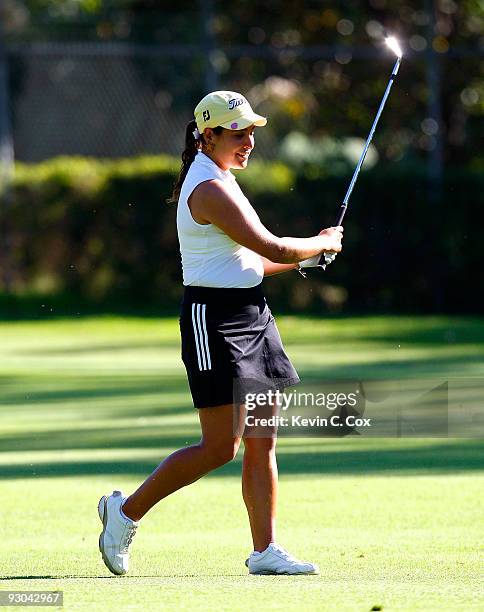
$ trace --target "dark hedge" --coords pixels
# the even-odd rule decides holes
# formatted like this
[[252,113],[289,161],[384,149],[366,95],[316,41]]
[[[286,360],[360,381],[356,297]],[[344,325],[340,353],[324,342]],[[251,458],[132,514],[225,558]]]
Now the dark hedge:
[[[181,294],[181,273],[175,223],[176,206],[166,204],[179,163],[168,157],[146,157],[132,160],[106,161],[78,158],[61,158],[33,166],[19,165],[9,197],[3,194],[0,218],[3,238],[0,259],[4,305],[35,296],[96,307],[128,307],[164,311],[177,308]],[[325,272],[311,272],[308,280],[293,272],[264,280],[266,290],[274,310],[364,312],[482,312],[480,227],[484,218],[483,205],[484,177],[476,172],[454,170],[446,172],[440,194],[429,187],[424,168],[394,165],[362,172],[353,194],[345,226],[344,251]],[[277,235],[308,236],[333,223],[340,203],[346,191],[349,177],[327,175],[322,168],[306,167],[296,174],[281,164],[263,164],[253,160],[249,169],[236,176],[265,224]]]

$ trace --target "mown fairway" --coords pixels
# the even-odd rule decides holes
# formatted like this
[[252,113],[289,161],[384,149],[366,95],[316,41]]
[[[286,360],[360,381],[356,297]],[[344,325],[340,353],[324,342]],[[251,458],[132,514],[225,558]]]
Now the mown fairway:
[[[484,453],[482,442],[476,438],[444,439],[351,437],[339,439],[280,439],[278,456],[280,469],[279,542],[297,555],[320,563],[320,577],[248,577],[244,561],[252,546],[240,489],[240,451],[239,459],[162,502],[145,518],[133,545],[132,572],[126,577],[112,577],[103,565],[97,547],[100,525],[95,508],[100,495],[117,487],[129,493],[170,451],[198,440],[198,418],[191,404],[179,351],[178,320],[96,318],[79,320],[0,324],[0,515],[3,533],[0,555],[0,589],[64,590],[65,609],[116,610],[194,609],[199,610],[370,610],[375,605],[387,610],[479,610],[484,606],[479,545],[482,539]],[[286,317],[277,320],[286,347],[302,377],[369,378],[446,377],[484,378],[484,321],[479,319],[421,318],[365,318],[325,320]]]

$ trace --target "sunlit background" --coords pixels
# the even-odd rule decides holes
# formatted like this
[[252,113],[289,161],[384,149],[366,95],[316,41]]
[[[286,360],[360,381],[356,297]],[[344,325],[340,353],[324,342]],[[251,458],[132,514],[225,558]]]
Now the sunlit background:
[[[364,143],[392,68],[394,56],[384,44],[384,36],[395,35],[402,45],[404,59],[354,193],[348,218],[345,264],[339,263],[317,287],[297,285],[299,279],[276,279],[269,289],[289,308],[325,307],[348,309],[475,310],[475,301],[469,298],[472,284],[463,284],[463,277],[471,276],[480,250],[468,222],[482,211],[482,113],[484,102],[482,50],[483,4],[473,0],[335,2],[259,2],[206,0],[171,2],[145,0],[4,0],[1,5],[2,33],[0,105],[3,198],[18,215],[7,214],[3,208],[6,241],[0,261],[4,293],[11,295],[66,294],[102,301],[116,296],[124,302],[149,278],[141,270],[149,268],[153,293],[141,292],[153,304],[162,293],[167,306],[176,304],[180,293],[179,263],[170,212],[158,206],[168,196],[183,145],[184,129],[198,100],[210,90],[227,89],[244,92],[257,111],[270,119],[266,128],[257,130],[254,161],[277,164],[255,174],[274,177],[262,190],[257,179],[247,179],[245,187],[273,232],[307,235],[332,222]],[[162,170],[154,161],[143,179],[132,170],[129,201],[123,201],[124,189],[112,177],[121,167],[101,179],[99,167],[83,170],[72,162],[62,171],[44,169],[44,180],[33,176],[34,164],[64,155],[110,159],[170,155]],[[119,237],[107,236],[110,221],[102,217],[109,199],[101,184],[115,192],[121,216],[130,213]],[[46,176],[76,174],[55,205]],[[134,247],[128,262],[121,262],[112,243],[124,239]],[[44,242],[28,243],[40,225],[50,239],[47,256]],[[145,235],[144,244],[136,246],[136,234],[156,224],[158,236]],[[25,203],[43,202],[35,222],[25,211]],[[77,237],[65,227],[70,213],[83,228]],[[162,262],[166,273],[151,268],[143,249]],[[362,260],[367,263],[361,284],[350,273]],[[87,218],[86,201],[91,200],[98,229]],[[126,280],[119,270],[131,267],[132,280]],[[17,183],[12,186],[13,159],[17,162]],[[154,181],[147,194],[148,174]],[[411,297],[399,294],[404,285]],[[413,281],[405,277],[410,265]]]

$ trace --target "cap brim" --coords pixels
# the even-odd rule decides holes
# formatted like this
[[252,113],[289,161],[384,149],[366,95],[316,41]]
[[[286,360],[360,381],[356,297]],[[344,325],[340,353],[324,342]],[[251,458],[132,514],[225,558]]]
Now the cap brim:
[[267,118],[261,116],[254,113],[235,118],[228,122],[220,124],[223,128],[227,129],[236,130],[241,130],[246,128],[252,125],[259,127],[264,127],[267,123]]

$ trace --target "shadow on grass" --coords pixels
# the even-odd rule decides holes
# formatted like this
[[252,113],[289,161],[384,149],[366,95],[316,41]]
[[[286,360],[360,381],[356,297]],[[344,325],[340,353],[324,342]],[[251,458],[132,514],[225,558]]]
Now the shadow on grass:
[[[29,580],[48,580],[71,579],[106,579],[115,579],[120,577],[114,576],[90,576],[86,575],[82,576],[76,575],[64,575],[60,574],[58,575],[29,575],[7,576],[0,576],[0,581]],[[138,578],[146,576],[135,576]],[[151,577],[150,575],[145,577]]]
[[[393,378],[398,380],[412,377],[433,377],[448,380],[468,375],[467,367],[472,366],[471,374],[476,375],[476,366],[484,378],[483,360],[482,355],[477,353],[469,355],[436,355],[407,359],[370,361],[366,363],[353,363],[333,365],[326,364],[322,366],[316,363],[314,371],[309,368],[297,368],[303,383],[315,378],[324,381],[332,381],[351,378],[361,380],[376,378],[386,379]],[[396,352],[400,349],[395,348]]]
[[139,350],[154,350],[158,351],[164,349],[171,348],[176,350],[180,349],[180,339],[170,339],[160,338],[159,340],[142,342],[137,341],[120,343],[91,344],[87,346],[51,348],[34,348],[24,351],[16,350],[14,354],[28,356],[51,357],[67,355],[75,355],[92,354],[109,352],[114,354]]
[[455,318],[428,321],[424,328],[422,325],[412,326],[412,322],[410,317],[408,326],[405,325],[405,317],[403,317],[401,333],[390,332],[382,334],[378,333],[371,334],[361,337],[359,334],[358,339],[377,341],[388,343],[419,344],[445,345],[474,344],[484,343],[484,319],[472,318],[459,319]]
[[[50,404],[77,401],[82,405],[82,400],[99,399],[100,403],[104,399],[151,395],[171,393],[187,393],[188,385],[183,375],[157,376],[151,376],[141,375],[136,377],[131,376],[121,377],[108,376],[88,377],[74,377],[60,380],[59,387],[52,389],[53,383],[51,382],[48,389],[43,390],[38,380],[25,377],[0,377],[0,386],[2,390],[0,398],[0,406],[5,406],[29,403],[34,409],[36,404]],[[133,418],[139,415],[133,411]]]
[[[355,338],[359,343],[372,342],[378,342],[383,345],[427,345],[454,346],[464,344],[484,344],[484,318],[444,318],[440,319],[416,317],[402,315],[399,320],[392,321],[392,317],[389,318],[388,327],[382,331],[380,324],[374,325],[371,319],[367,321],[365,330],[359,327],[355,334]],[[325,329],[324,320],[315,320],[318,326],[315,330],[317,336],[295,333],[289,329],[284,336],[296,344],[313,345],[319,341],[327,343],[336,342],[342,338],[339,331],[331,327]],[[365,321],[364,317],[352,317],[350,323],[360,324]],[[343,341],[350,342],[351,338],[347,334],[342,337]],[[311,321],[304,319],[305,324]]]
[[178,426],[159,425],[155,426],[149,425],[133,425],[116,428],[83,428],[77,427],[63,430],[19,433],[12,435],[4,435],[0,437],[0,452],[61,451],[118,449],[123,450],[135,448],[142,449],[150,449],[179,448],[198,441],[200,437],[197,424],[185,427]]
[[[341,449],[337,451],[326,452],[323,444],[320,450],[294,452],[294,447],[280,447],[278,454],[278,462],[281,475],[378,475],[391,473],[402,474],[437,474],[473,472],[484,469],[484,443],[477,441],[462,440],[430,445],[426,447],[408,447],[407,441],[396,440],[393,448],[355,450],[354,446],[349,450]],[[150,474],[167,453],[160,450],[160,458],[118,461],[74,461],[27,464],[7,465],[0,467],[0,478],[6,479],[73,476],[114,475],[138,476],[143,479]],[[239,475],[241,471],[242,449],[235,460],[208,475],[208,477],[222,477]],[[180,448],[188,444],[185,438],[171,438],[167,441],[163,440],[166,448]],[[190,443],[198,442],[198,439],[192,439]]]
[[[172,573],[159,573],[147,575],[142,575],[138,574],[117,576],[113,575],[75,575],[69,574],[47,575],[36,575],[0,576],[0,582],[4,582],[17,580],[86,580],[120,580],[124,582],[132,580],[136,581],[143,578],[178,578],[182,579],[189,578],[199,578],[201,574],[191,574],[171,572]],[[245,578],[247,575],[247,571],[234,574],[223,573],[224,578]],[[220,573],[212,574],[203,574],[205,578],[211,577],[216,578],[220,578]]]

